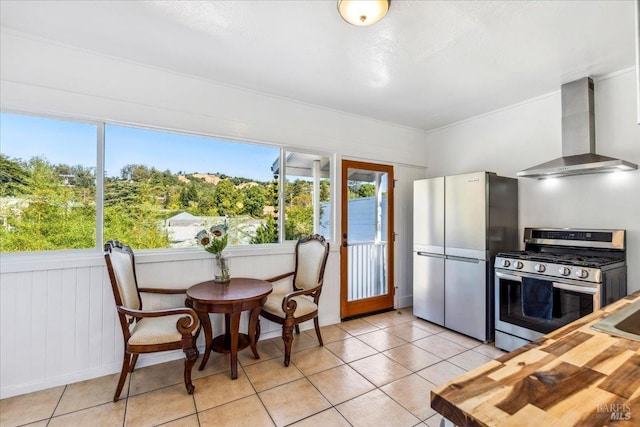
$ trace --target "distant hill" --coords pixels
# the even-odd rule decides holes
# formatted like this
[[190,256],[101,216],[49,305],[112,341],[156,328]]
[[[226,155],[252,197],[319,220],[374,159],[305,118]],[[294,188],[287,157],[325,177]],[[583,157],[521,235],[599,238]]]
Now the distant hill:
[[195,178],[202,179],[206,182],[215,185],[217,185],[221,179],[218,175],[213,174],[195,173],[193,174],[189,174],[189,176],[182,175],[178,175],[178,180],[185,183],[189,183],[190,181],[189,177],[194,177]]
[[206,182],[211,184],[216,185],[220,182],[220,177],[216,175],[196,173],[191,175],[195,178],[203,179]]
[[[178,175],[178,180],[184,183],[189,183],[190,181],[189,177],[192,177],[204,180],[206,182],[214,185],[217,185],[222,179],[230,177],[220,176],[215,174],[201,173],[195,173],[187,176],[183,175]],[[236,184],[236,187],[241,189],[244,188],[262,185],[265,183],[260,183],[243,178],[239,178],[235,177],[237,178],[232,178],[232,181],[242,181]]]

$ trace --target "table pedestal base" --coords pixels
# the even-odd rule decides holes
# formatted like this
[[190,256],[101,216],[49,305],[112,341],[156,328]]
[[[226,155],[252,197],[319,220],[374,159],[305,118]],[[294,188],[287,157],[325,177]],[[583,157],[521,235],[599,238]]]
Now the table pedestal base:
[[[225,334],[217,336],[213,339],[210,350],[219,353],[223,353],[227,354],[231,352],[231,348],[229,336]],[[252,343],[248,335],[243,333],[238,333],[238,351],[242,350],[248,347]]]
[[[209,358],[211,350],[220,353],[230,354],[231,374],[231,379],[237,379],[237,352],[250,346],[255,359],[259,359],[256,343],[260,329],[258,316],[260,312],[259,307],[251,309],[249,328],[249,334],[239,333],[238,331],[240,320],[240,312],[229,313],[225,313],[225,334],[220,335],[212,339],[212,329],[209,316],[207,312],[197,311],[203,326],[205,334],[205,343],[212,342],[206,346],[206,350],[199,368],[199,370],[203,370]],[[234,336],[237,340],[237,344],[234,349],[232,343]],[[264,304],[262,300],[260,307]]]

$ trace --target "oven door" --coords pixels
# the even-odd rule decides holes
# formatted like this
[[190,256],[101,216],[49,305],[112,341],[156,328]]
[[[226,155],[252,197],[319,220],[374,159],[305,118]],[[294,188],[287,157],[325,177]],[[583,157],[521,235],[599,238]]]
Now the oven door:
[[600,284],[585,284],[575,280],[567,279],[560,281],[553,281],[553,314],[550,320],[523,315],[521,290],[522,286],[522,277],[542,278],[539,276],[526,273],[517,273],[500,271],[496,269],[496,329],[530,340],[536,339],[542,334],[546,334],[570,323],[600,308]]

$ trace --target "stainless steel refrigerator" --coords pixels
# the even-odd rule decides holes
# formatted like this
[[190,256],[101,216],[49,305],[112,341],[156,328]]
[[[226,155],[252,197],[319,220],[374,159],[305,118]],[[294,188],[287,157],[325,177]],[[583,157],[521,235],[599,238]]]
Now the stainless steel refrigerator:
[[493,340],[494,332],[494,300],[493,259],[498,252],[518,249],[518,188],[516,179],[498,176],[489,172],[473,173],[414,181],[414,259],[413,309],[416,316],[486,342]]

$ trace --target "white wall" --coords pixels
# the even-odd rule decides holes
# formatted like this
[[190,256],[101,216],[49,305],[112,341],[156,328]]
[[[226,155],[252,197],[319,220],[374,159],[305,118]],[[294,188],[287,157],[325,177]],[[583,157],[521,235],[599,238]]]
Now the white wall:
[[[119,372],[123,353],[123,341],[104,260],[101,253],[82,257],[49,257],[55,268],[45,263],[29,268],[27,263],[3,262],[0,278],[1,341],[0,352],[0,380],[3,398],[36,390]],[[213,258],[202,251],[195,254],[181,253],[183,259],[173,260],[174,254],[158,254],[151,251],[139,251],[136,259],[138,279],[141,286],[186,288],[195,283],[210,279],[213,274]],[[269,277],[294,268],[290,248],[280,248],[274,253],[230,257],[230,269],[235,276]],[[184,295],[156,297],[143,294],[143,306],[148,309],[178,306],[184,304]],[[139,367],[183,357],[180,351],[140,356]],[[327,302],[339,300],[339,283],[327,281],[323,291],[323,299]],[[328,324],[339,321],[329,303],[320,307],[321,323]],[[280,336],[280,326],[262,318],[261,324],[264,337]],[[338,268],[337,252],[332,252],[327,263],[326,276],[336,277]],[[223,315],[212,315],[215,336],[223,332]],[[246,330],[248,322],[247,312],[242,314],[241,329]],[[199,344],[201,351],[205,348],[202,335]]]
[[[518,171],[561,156],[561,110],[559,91],[509,108],[472,119],[429,133],[428,177],[448,175],[481,170],[493,171],[501,175],[515,177]],[[549,180],[519,179],[519,226],[521,230],[527,226],[606,228],[627,229],[628,292],[640,290],[640,171],[611,173],[560,178]],[[636,124],[635,71],[630,69],[595,80],[596,151],[601,154],[640,164],[640,126]]]
[[[0,33],[0,106],[4,109],[142,125],[267,143],[333,152],[338,164],[342,157],[395,164],[399,190],[396,200],[396,226],[404,240],[396,251],[397,303],[411,304],[410,251],[407,212],[411,212],[411,193],[404,190],[417,175],[423,178],[427,155],[424,132],[215,83],[104,56],[8,31]],[[0,345],[0,398],[116,372],[120,369],[122,345],[102,253],[56,254],[39,257],[2,255],[0,261],[1,340]],[[184,287],[211,277],[211,259],[202,251],[179,251],[170,253],[144,252],[137,256],[140,284],[161,284]],[[232,274],[265,278],[293,267],[293,245],[284,245],[276,248],[229,249]],[[333,241],[325,278],[320,315],[320,324],[339,323],[339,243]],[[279,327],[263,320],[263,337],[278,336]],[[161,357],[140,358],[140,366],[165,360]],[[180,353],[170,353],[167,357],[180,357]],[[338,231],[340,216],[335,220]],[[336,200],[336,213],[341,208]]]
[[412,306],[413,302],[413,220],[413,181],[426,178],[426,169],[417,167],[398,167],[394,169],[396,179],[394,196],[396,201],[395,206],[395,230],[396,234],[395,249],[395,281],[396,291],[395,306],[400,308]]
[[216,83],[51,43],[5,30],[1,34],[0,71],[3,108],[25,109],[29,111],[61,113],[124,123],[131,123],[269,143],[334,151],[341,156],[423,166],[426,158],[425,132],[381,122]]

